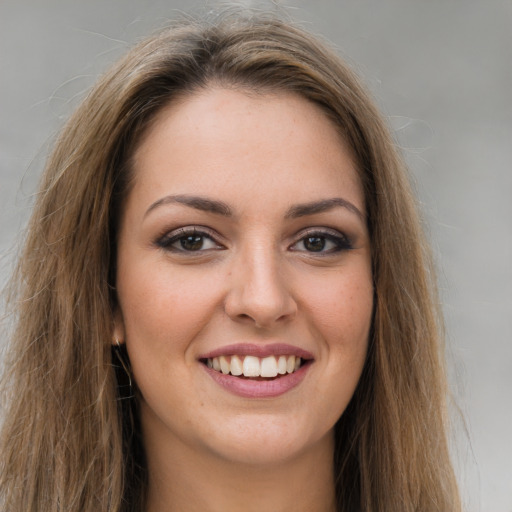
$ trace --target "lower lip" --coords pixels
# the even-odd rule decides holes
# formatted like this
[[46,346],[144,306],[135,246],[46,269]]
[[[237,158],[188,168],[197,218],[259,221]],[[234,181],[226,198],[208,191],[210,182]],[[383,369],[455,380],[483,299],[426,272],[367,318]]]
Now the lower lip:
[[202,365],[206,372],[221,386],[232,393],[239,396],[247,398],[270,398],[279,396],[289,391],[299,385],[305,377],[312,363],[308,362],[302,366],[295,372],[278,377],[272,380],[254,380],[241,378],[227,374],[227,375],[214,370],[203,364]]

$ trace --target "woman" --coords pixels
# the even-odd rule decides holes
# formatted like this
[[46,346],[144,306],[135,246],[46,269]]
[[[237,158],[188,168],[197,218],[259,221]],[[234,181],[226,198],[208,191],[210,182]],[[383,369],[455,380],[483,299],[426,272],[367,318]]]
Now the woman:
[[1,496],[6,511],[207,510],[431,511],[460,509],[446,438],[445,385],[441,357],[440,323],[430,262],[401,160],[377,110],[356,78],[331,51],[307,33],[271,17],[234,15],[213,22],[183,22],[139,44],[99,82],[63,130],[47,166],[14,283],[17,317],[10,368],[10,399],[3,428]]

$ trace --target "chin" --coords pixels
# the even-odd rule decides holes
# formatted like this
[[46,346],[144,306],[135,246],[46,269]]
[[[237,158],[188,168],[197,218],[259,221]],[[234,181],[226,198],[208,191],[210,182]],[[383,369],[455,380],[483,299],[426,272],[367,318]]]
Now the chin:
[[327,445],[332,450],[334,437],[332,428],[326,429],[322,436],[316,431],[314,437],[306,425],[302,429],[291,417],[276,418],[265,415],[258,418],[251,418],[246,421],[240,417],[230,427],[220,431],[211,447],[212,451],[224,459],[235,463],[259,466],[269,466],[282,464],[290,462],[312,450],[317,450],[320,445]]

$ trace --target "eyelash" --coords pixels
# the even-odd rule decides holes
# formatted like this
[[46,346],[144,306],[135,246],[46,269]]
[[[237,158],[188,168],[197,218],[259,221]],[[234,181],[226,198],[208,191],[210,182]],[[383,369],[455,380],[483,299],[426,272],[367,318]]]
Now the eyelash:
[[186,227],[184,228],[180,228],[164,235],[157,239],[156,244],[159,247],[165,250],[180,253],[198,253],[209,249],[190,250],[183,248],[173,247],[174,244],[180,241],[183,241],[187,238],[197,237],[202,239],[204,245],[204,240],[208,239],[214,244],[216,249],[223,249],[224,247],[215,240],[215,236],[210,232],[204,228],[196,227]]
[[[215,235],[211,232],[202,227],[186,227],[175,230],[160,237],[156,241],[156,245],[161,248],[168,251],[185,254],[190,253],[199,253],[210,250],[221,250],[226,248],[216,240]],[[300,238],[290,246],[290,250],[297,252],[301,252],[323,256],[329,255],[352,249],[353,245],[349,237],[344,234],[337,231],[313,229],[299,234]],[[301,243],[304,244],[307,239],[318,239],[322,245],[318,251],[314,250],[300,249],[295,248]],[[196,249],[187,249],[183,247],[184,239],[195,237],[202,246]],[[213,247],[203,248],[206,239],[213,243]],[[329,250],[324,250],[327,243],[334,244]],[[181,247],[173,247],[177,242],[181,242]]]
[[[292,248],[300,243],[304,243],[306,240],[317,239],[323,240],[324,245],[329,242],[333,244],[333,247],[325,251],[323,246],[321,251],[311,251],[303,250],[300,252],[305,252],[309,254],[315,254],[319,256],[326,256],[348,250],[352,249],[353,245],[349,237],[342,233],[332,230],[324,230],[315,229],[301,233],[299,239],[290,247]],[[293,249],[292,250],[297,251],[297,249]]]

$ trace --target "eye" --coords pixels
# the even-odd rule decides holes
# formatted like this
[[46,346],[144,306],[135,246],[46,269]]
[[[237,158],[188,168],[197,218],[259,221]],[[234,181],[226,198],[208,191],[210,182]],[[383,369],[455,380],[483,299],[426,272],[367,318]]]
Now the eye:
[[329,231],[311,231],[306,233],[306,234],[290,247],[291,250],[311,253],[328,254],[339,252],[345,250],[351,249],[352,245],[349,239],[341,233]]
[[216,242],[211,234],[197,228],[194,227],[190,228],[180,228],[164,235],[156,241],[156,245],[164,249],[176,252],[198,252],[216,249],[223,249],[223,246]]

